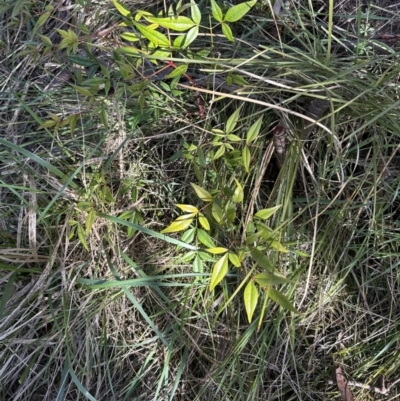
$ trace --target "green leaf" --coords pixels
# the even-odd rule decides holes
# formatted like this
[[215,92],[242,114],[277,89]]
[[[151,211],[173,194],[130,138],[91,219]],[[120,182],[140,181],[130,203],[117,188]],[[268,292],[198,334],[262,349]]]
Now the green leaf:
[[198,184],[191,183],[191,184],[195,191],[197,196],[203,201],[206,202],[211,202],[213,199],[212,195],[206,190],[203,188],[197,185]]
[[228,223],[232,223],[235,220],[236,216],[236,207],[232,204],[228,204],[226,208],[226,215]]
[[230,262],[237,268],[241,266],[241,262],[239,256],[236,254],[232,252],[229,252],[228,255]]
[[229,134],[228,136],[227,134],[227,139],[233,142],[240,142],[242,139],[238,136],[233,134]]
[[248,146],[244,146],[242,152],[242,163],[246,172],[249,173],[250,169],[251,154],[249,149]]
[[196,213],[190,213],[188,214],[179,216],[175,221],[181,221],[185,220],[192,219],[196,216]]
[[38,36],[46,46],[50,46],[49,47],[53,45],[50,38],[49,37],[44,35],[38,34]]
[[262,287],[266,287],[281,284],[288,283],[292,282],[291,281],[282,276],[274,275],[276,274],[264,273],[260,273],[255,276],[254,275],[254,280]]
[[98,212],[98,216],[103,218],[115,224],[124,226],[131,227],[144,234],[164,241],[172,244],[181,246],[184,248],[192,250],[197,250],[197,246],[194,246],[181,241],[178,239],[170,237],[155,231],[149,229],[138,224],[134,224],[126,221],[122,219],[102,213]]
[[78,223],[77,227],[77,231],[78,237],[80,241],[86,250],[89,251],[89,248],[86,239],[86,235],[84,230],[81,224]]
[[254,216],[254,217],[265,220],[267,219],[275,213],[281,206],[282,205],[279,205],[271,208],[259,210]]
[[209,254],[203,251],[199,251],[198,254],[202,261],[210,262],[214,263],[215,262],[215,258],[214,258]]
[[196,257],[193,263],[193,272],[198,273],[203,273],[204,269],[203,266],[203,262],[199,256],[200,255],[196,255]]
[[253,0],[251,1],[247,1],[234,6],[229,9],[228,10],[223,20],[223,21],[228,22],[235,22],[239,20],[256,4],[257,0]]
[[277,303],[285,309],[291,311],[295,313],[300,313],[292,304],[287,297],[277,290],[276,291],[273,287],[269,287],[267,291],[267,296]]
[[40,16],[35,25],[32,32],[33,34],[37,34],[36,33],[40,28],[47,20],[51,14],[51,12],[49,11],[47,11]]
[[259,250],[253,247],[250,251],[252,257],[255,262],[262,268],[267,271],[272,272],[274,271],[274,268],[272,264],[266,256]]
[[235,110],[235,111],[228,119],[226,123],[225,132],[226,134],[230,134],[235,128],[237,124],[238,121],[241,108],[239,106],[239,108]]
[[121,33],[120,36],[121,38],[127,41],[134,42],[136,42],[140,40],[140,39],[135,33],[127,32],[123,32],[125,33]]
[[202,227],[206,230],[209,231],[210,229],[210,225],[208,220],[204,215],[200,215],[199,218],[199,222]]
[[234,42],[234,39],[232,31],[229,25],[225,23],[222,23],[222,31],[225,36],[229,41]]
[[201,229],[197,229],[197,237],[200,242],[204,245],[209,248],[211,248],[215,247],[213,240],[206,231],[205,231]]
[[202,148],[198,148],[196,162],[202,167],[206,167],[207,165],[207,164],[204,153]]
[[222,209],[217,203],[213,202],[212,207],[212,215],[217,222],[217,223],[221,223],[223,220],[223,216],[224,214]]
[[151,22],[159,25],[165,28],[171,29],[175,31],[180,32],[186,31],[195,26],[197,24],[189,18],[184,16],[173,16],[171,17],[162,18],[150,17],[146,17],[147,20]]
[[118,11],[122,16],[126,17],[130,16],[131,12],[123,5],[117,1],[116,0],[112,0],[112,1],[114,5]]
[[79,86],[71,84],[72,87],[79,93],[84,96],[89,96],[89,97],[93,96],[93,93],[89,90],[86,88]]
[[183,64],[185,65],[181,65],[176,68],[173,69],[172,72],[167,75],[166,78],[169,78],[167,79],[178,77],[186,73],[188,66],[188,65]]
[[196,215],[199,211],[195,206],[182,204],[178,204],[174,205],[176,206],[182,210],[182,211],[190,213],[196,213]]
[[197,4],[193,1],[191,1],[191,16],[194,22],[198,25],[200,24],[201,20],[201,13],[199,8]]
[[220,144],[218,149],[215,153],[212,159],[213,160],[215,160],[223,156],[225,152],[226,148],[225,148],[224,144]]
[[235,177],[234,179],[236,183],[236,188],[232,197],[232,201],[236,203],[239,203],[243,201],[244,195],[243,188],[239,182]]
[[133,47],[125,46],[121,46],[123,47],[120,47],[115,51],[130,55],[132,54],[135,55],[139,54],[139,50],[137,48]]
[[263,116],[261,116],[256,122],[252,124],[247,133],[246,142],[246,144],[248,144],[252,142],[256,139],[258,135],[262,124],[263,118]]
[[284,253],[288,253],[290,251],[282,245],[279,241],[274,241],[276,240],[269,242],[269,245],[273,248],[280,252]]
[[197,37],[199,32],[199,30],[198,26],[195,26],[189,30],[185,35],[181,35],[176,38],[173,43],[174,47],[179,48],[185,48],[191,44]]
[[192,228],[190,229],[189,229],[183,233],[180,239],[182,241],[189,244],[193,241],[196,232],[196,228]]
[[193,259],[197,254],[197,252],[193,251],[189,251],[180,257],[179,260],[181,262],[187,262]]
[[193,220],[194,216],[193,212],[192,214],[190,214],[178,217],[176,220],[171,223],[168,227],[164,229],[160,232],[161,234],[177,232],[182,231],[189,227]]
[[220,254],[228,252],[228,249],[223,247],[215,247],[211,248],[207,248],[206,251],[212,254]]
[[228,255],[226,254],[220,258],[215,264],[213,268],[210,285],[210,291],[214,291],[213,290],[223,279],[226,275],[228,271]]
[[93,209],[91,209],[88,214],[86,218],[85,225],[86,229],[85,231],[86,235],[89,235],[90,232],[94,222],[96,218],[96,211]]
[[248,85],[248,83],[241,75],[235,74],[231,74],[232,80],[233,78],[233,83],[234,83],[239,86],[244,86]]
[[141,32],[143,36],[149,40],[153,45],[157,47],[160,46],[169,47],[170,45],[169,39],[164,35],[163,34],[148,27],[142,25],[136,22],[134,22],[135,27]]
[[221,9],[217,3],[216,4],[215,0],[211,0],[212,16],[213,14],[214,19],[218,21],[218,22],[222,22],[223,20],[223,14]]
[[259,297],[258,291],[254,283],[250,280],[246,287],[244,291],[244,303],[249,323],[251,323],[253,315],[257,305],[258,299],[258,295]]

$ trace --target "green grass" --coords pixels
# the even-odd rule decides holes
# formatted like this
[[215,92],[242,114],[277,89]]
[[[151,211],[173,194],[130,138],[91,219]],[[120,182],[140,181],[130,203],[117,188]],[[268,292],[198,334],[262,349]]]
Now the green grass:
[[[349,380],[380,387],[382,378],[389,383],[399,379],[399,206],[400,170],[399,145],[398,54],[377,54],[372,51],[341,54],[334,45],[350,36],[337,29],[350,19],[359,32],[366,17],[349,2],[334,10],[334,27],[330,31],[310,11],[306,1],[278,21],[280,40],[273,37],[276,28],[267,2],[260,2],[240,21],[231,25],[238,45],[227,42],[216,28],[212,38],[218,46],[200,62],[187,53],[173,54],[177,64],[190,61],[188,73],[207,73],[214,79],[227,76],[229,69],[249,83],[240,93],[226,93],[218,87],[199,88],[205,115],[200,117],[195,91],[175,87],[182,93],[171,93],[170,80],[147,87],[123,75],[135,62],[111,51],[119,40],[118,30],[101,40],[93,57],[115,59],[117,64],[108,67],[113,88],[108,93],[83,82],[91,72],[78,70],[55,44],[49,50],[39,37],[60,26],[60,14],[53,13],[42,27],[33,28],[45,10],[45,3],[20,2],[0,6],[4,22],[1,28],[0,175],[0,400],[312,400],[340,400],[337,387],[326,383],[340,365]],[[203,262],[203,271],[196,271],[188,254],[195,246],[181,241],[179,234],[158,234],[180,214],[175,203],[202,206],[189,183],[193,182],[217,193],[231,189],[234,177],[244,186],[244,203],[236,205],[236,217],[233,229],[211,228],[215,244],[236,250],[243,246],[247,223],[256,210],[283,205],[268,222],[290,253],[265,252],[277,270],[292,280],[279,288],[301,313],[294,314],[261,296],[252,324],[248,323],[243,300],[243,279],[254,267],[250,258],[244,260],[241,270],[230,266],[227,278],[211,293],[209,289],[212,262]],[[212,161],[214,129],[220,129],[240,106],[240,119],[234,134],[244,139],[249,128],[262,114],[263,124],[260,133],[250,147],[252,157],[249,175],[243,170],[234,152]],[[79,45],[84,47],[89,35],[122,20],[112,4],[95,2],[90,6],[83,2],[78,15],[88,28]],[[44,90],[61,68],[70,71],[74,84],[95,91],[94,96],[85,96],[70,85]],[[288,143],[282,164],[279,168],[273,150],[273,126],[284,125]],[[368,22],[377,28],[396,24],[396,14],[375,7],[369,11]],[[317,99],[328,99],[329,107],[316,128],[306,130],[311,118],[310,104]],[[398,383],[385,398],[368,389],[351,387],[357,400],[398,399],[400,392]],[[196,171],[184,145],[195,144],[205,157],[205,164]],[[164,8],[163,2],[127,2],[133,14],[143,8],[156,12]],[[193,43],[193,51],[206,48],[211,37],[203,36]],[[200,3],[205,25],[210,13],[208,1]],[[327,7],[317,16],[329,22]],[[241,153],[245,141],[230,144]],[[99,68],[92,78],[105,76]],[[266,309],[259,327],[263,301]],[[147,104],[140,106],[140,93]]]

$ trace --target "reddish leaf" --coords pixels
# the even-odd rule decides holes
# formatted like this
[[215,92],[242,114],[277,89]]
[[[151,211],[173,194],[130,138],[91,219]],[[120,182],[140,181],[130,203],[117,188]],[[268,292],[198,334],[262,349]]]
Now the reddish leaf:
[[351,391],[349,387],[346,379],[340,367],[339,366],[336,370],[336,377],[337,385],[341,395],[342,399],[342,401],[354,401],[354,398]]

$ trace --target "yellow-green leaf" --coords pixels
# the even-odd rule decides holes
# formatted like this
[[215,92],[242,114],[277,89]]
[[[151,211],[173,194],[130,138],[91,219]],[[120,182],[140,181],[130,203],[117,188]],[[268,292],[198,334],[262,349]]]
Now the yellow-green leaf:
[[81,243],[88,252],[89,250],[89,248],[86,239],[86,235],[84,230],[81,224],[78,223],[77,227],[77,231],[78,237]]
[[272,241],[268,243],[273,248],[279,251],[280,252],[285,253],[289,252],[287,248],[286,248],[278,241]]
[[233,82],[234,83],[239,86],[244,86],[248,85],[248,83],[241,75],[235,74],[231,74],[231,75]]
[[228,249],[223,247],[212,247],[214,248],[209,248],[205,250],[208,252],[214,254],[220,254],[228,252]]
[[234,134],[229,134],[228,136],[227,134],[227,139],[233,142],[240,142],[242,139],[238,136]]
[[228,223],[232,223],[235,220],[236,216],[236,209],[234,205],[231,204],[227,206],[226,211],[226,215]]
[[34,35],[39,29],[47,20],[51,14],[51,11],[47,11],[40,16],[35,25],[32,32],[33,34]]
[[291,311],[295,313],[300,313],[292,304],[287,297],[277,290],[276,291],[273,287],[269,287],[267,291],[267,296],[277,303],[285,309]]
[[193,228],[189,229],[183,233],[180,239],[182,241],[189,244],[190,243],[193,241],[196,231],[196,228]]
[[210,225],[208,220],[204,215],[200,215],[199,218],[199,222],[202,227],[206,230],[209,231],[210,229]]
[[254,217],[265,220],[267,219],[275,213],[281,206],[282,205],[279,205],[271,208],[259,210],[255,215]]
[[249,1],[246,1],[229,8],[223,20],[223,21],[230,22],[235,22],[240,20],[251,8],[255,4],[256,4],[257,0],[253,0]]
[[79,86],[71,84],[72,87],[79,93],[84,96],[93,96],[93,93],[89,90],[86,88]]
[[139,21],[142,17],[150,16],[154,16],[150,12],[142,10],[140,10],[136,12],[135,17],[135,21]]
[[176,206],[182,210],[182,211],[190,213],[197,213],[199,212],[197,208],[195,206],[183,204],[178,204],[174,205]]
[[38,36],[46,46],[52,46],[52,44],[51,39],[47,36],[38,34]]
[[249,173],[250,169],[251,154],[249,149],[248,146],[244,146],[242,152],[242,163],[244,167],[246,172]]
[[221,23],[222,29],[222,31],[225,36],[229,41],[234,42],[234,39],[232,31],[230,27],[227,23]]
[[123,5],[117,1],[116,0],[112,0],[114,5],[118,11],[122,16],[126,17],[130,16],[131,12]]
[[[192,218],[188,218],[179,220],[177,219],[173,222],[166,228],[161,231],[162,234],[166,233],[170,233],[182,231],[189,227],[193,220],[193,216]],[[179,216],[182,217],[184,216]]]
[[135,55],[139,53],[139,50],[137,48],[133,47],[126,46],[122,46],[117,49],[117,51],[126,54],[133,54]]
[[86,218],[85,224],[86,230],[85,229],[86,235],[89,235],[90,232],[94,222],[96,218],[96,211],[93,209],[91,209],[88,214]]
[[262,268],[270,272],[273,272],[274,270],[272,263],[269,260],[261,251],[253,247],[250,251],[252,257],[255,262]]
[[210,285],[210,291],[212,291],[223,279],[226,275],[228,271],[228,255],[226,254],[220,258],[215,264],[213,268],[211,280]]
[[248,144],[252,142],[256,139],[258,135],[262,124],[263,116],[261,116],[256,122],[252,124],[247,133],[246,142],[246,144]]
[[203,201],[206,202],[211,202],[213,199],[212,195],[206,190],[203,188],[197,185],[198,184],[191,183],[191,184],[195,191],[197,196]]
[[129,32],[123,32],[125,33],[121,33],[120,36],[121,38],[127,41],[134,42],[136,42],[140,40],[140,39],[136,34]]
[[211,0],[211,2],[212,14],[216,21],[217,20],[218,22],[222,22],[223,18],[223,14],[221,9],[217,3],[216,4],[215,0]]
[[229,117],[226,123],[225,132],[226,134],[230,134],[235,128],[237,124],[238,121],[241,108],[239,106],[239,108],[235,110],[233,114]]
[[222,209],[218,204],[214,202],[212,205],[212,215],[217,222],[220,223],[222,222],[223,218],[223,214],[224,214]]
[[135,27],[141,32],[143,36],[149,40],[155,47],[161,46],[167,47],[171,45],[170,44],[169,39],[163,34],[157,31],[136,22],[134,22]]
[[180,257],[179,260],[181,262],[187,262],[193,259],[197,254],[197,252],[193,251],[189,251]]
[[193,263],[193,272],[198,273],[202,273],[204,269],[203,268],[203,263],[201,259],[197,254],[196,257]]
[[249,323],[251,323],[253,315],[257,305],[258,299],[258,295],[259,297],[258,291],[254,283],[250,280],[246,287],[244,291],[244,303]]
[[175,221],[181,221],[190,219],[194,220],[193,219],[196,215],[196,213],[190,213],[188,214],[179,216]]
[[246,237],[246,244],[249,245],[253,244],[261,237],[262,233],[263,232],[256,232],[251,234]]
[[199,8],[197,4],[192,0],[191,3],[191,16],[194,22],[198,25],[200,24],[201,20],[201,13]]
[[236,203],[239,203],[243,201],[244,194],[243,189],[243,188],[239,182],[235,177],[234,179],[236,183],[236,188],[232,197],[232,201]]
[[224,155],[225,151],[226,148],[225,148],[224,144],[220,144],[217,146],[219,146],[218,150],[215,153],[212,159],[212,160],[216,160]]
[[186,34],[178,36],[174,41],[173,43],[174,47],[179,48],[185,48],[191,44],[197,37],[199,32],[199,26],[195,26],[189,30]]
[[241,266],[241,262],[239,256],[236,254],[232,252],[229,252],[228,254],[229,260],[236,268],[237,266],[237,268]]
[[209,248],[211,248],[215,247],[215,245],[212,239],[207,232],[201,229],[198,229],[197,232],[197,239],[204,245]]
[[175,31],[180,32],[186,31],[195,26],[197,24],[189,18],[181,15],[176,17],[175,16],[163,18],[149,17],[144,17],[149,21],[153,23],[157,24],[165,28],[171,29]]
[[70,130],[71,134],[75,132],[74,131],[76,126],[78,115],[76,114],[74,114],[70,116],[69,124],[70,126]]
[[255,276],[254,279],[261,287],[266,287],[281,284],[288,283],[292,282],[291,281],[284,277],[273,274],[267,273],[263,272],[265,273],[260,273]]
[[182,75],[187,72],[188,65],[183,64],[183,65],[178,66],[178,67],[173,69],[172,72],[167,75],[166,78],[169,78],[167,79],[178,77]]

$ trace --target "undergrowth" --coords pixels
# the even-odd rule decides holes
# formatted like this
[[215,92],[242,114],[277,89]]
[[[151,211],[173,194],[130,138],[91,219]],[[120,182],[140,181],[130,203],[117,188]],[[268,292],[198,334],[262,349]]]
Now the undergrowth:
[[[350,379],[366,386],[351,388],[357,400],[383,399],[392,400],[399,398],[399,385],[393,385],[387,394],[377,394],[399,378],[399,172],[398,52],[393,44],[372,45],[365,37],[399,23],[395,10],[344,2],[330,10],[323,1],[297,2],[277,16],[270,1],[249,2],[240,18],[226,17],[235,6],[218,1],[182,2],[170,8],[163,1],[114,3],[82,0],[72,6],[23,1],[2,3],[1,50],[0,279],[0,366],[1,400],[313,400],[341,399],[335,385],[329,384],[339,365]],[[167,17],[168,13],[198,20],[190,35],[177,40],[174,49],[151,42],[148,27],[173,42],[183,33],[150,18]]]

